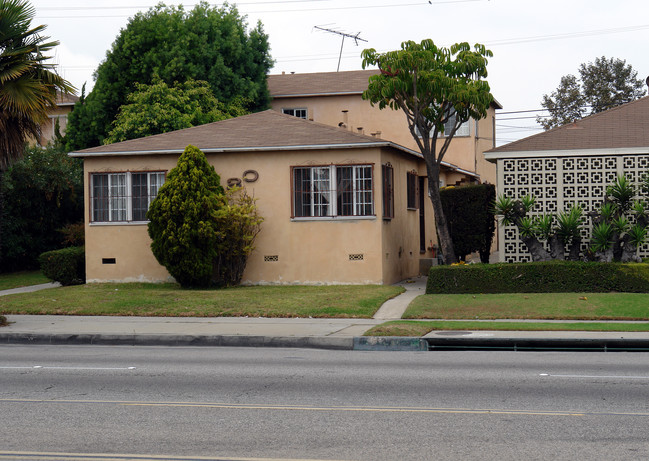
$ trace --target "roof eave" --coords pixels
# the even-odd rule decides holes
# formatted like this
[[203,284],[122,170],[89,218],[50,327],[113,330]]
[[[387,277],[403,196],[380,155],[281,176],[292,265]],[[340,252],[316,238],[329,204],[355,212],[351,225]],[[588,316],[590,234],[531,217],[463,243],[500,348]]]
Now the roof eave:
[[271,94],[272,99],[287,98],[313,97],[324,96],[337,96],[358,95],[363,93],[363,91],[348,91],[344,92],[325,92],[303,93],[298,93],[276,94]]
[[592,156],[615,155],[640,154],[649,154],[649,146],[641,147],[610,148],[576,149],[542,150],[499,151],[487,151],[483,153],[485,157],[488,161],[494,162],[499,159],[510,158],[528,158],[551,157],[576,156]]
[[[378,141],[376,142],[354,143],[307,145],[266,146],[250,147],[202,148],[199,149],[205,153],[253,152],[276,151],[303,150],[326,150],[376,147],[392,147],[416,156],[422,156],[414,151],[388,141]],[[185,150],[178,148],[176,149],[145,150],[117,151],[87,152],[80,151],[68,153],[69,157],[94,157],[117,156],[169,155],[170,154],[181,154]]]

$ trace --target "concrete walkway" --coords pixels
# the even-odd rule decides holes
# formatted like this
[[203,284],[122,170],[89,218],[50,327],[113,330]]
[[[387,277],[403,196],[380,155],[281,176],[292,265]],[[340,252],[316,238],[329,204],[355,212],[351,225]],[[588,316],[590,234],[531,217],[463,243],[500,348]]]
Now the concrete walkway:
[[417,296],[425,294],[427,277],[421,276],[408,279],[397,284],[405,288],[407,291],[385,302],[375,314],[372,318],[383,320],[394,320],[401,319],[410,302],[416,298]]
[[51,283],[47,283],[17,288],[4,290],[0,290],[0,296],[23,293],[33,292],[51,288],[60,287],[61,285],[57,282],[53,282]]

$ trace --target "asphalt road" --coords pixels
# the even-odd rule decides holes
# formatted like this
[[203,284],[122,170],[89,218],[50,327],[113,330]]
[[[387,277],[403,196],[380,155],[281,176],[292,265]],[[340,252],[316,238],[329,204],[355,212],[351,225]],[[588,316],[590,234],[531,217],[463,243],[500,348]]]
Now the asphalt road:
[[649,455],[649,353],[489,352],[363,352],[290,349],[51,346],[0,346],[0,459],[134,459],[124,454],[155,455],[164,460],[204,457],[211,459],[335,459],[340,460],[507,459],[647,459]]

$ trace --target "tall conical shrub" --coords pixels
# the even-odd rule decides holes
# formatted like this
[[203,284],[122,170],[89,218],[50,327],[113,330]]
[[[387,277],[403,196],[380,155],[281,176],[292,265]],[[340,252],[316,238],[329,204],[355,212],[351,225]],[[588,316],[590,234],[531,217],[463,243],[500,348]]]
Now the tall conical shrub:
[[183,287],[205,287],[213,284],[214,262],[217,258],[219,240],[217,212],[224,204],[224,191],[220,184],[220,178],[212,166],[208,163],[204,153],[194,146],[189,145],[180,157],[177,166],[170,171],[156,198],[151,204],[147,216],[149,220],[148,231],[152,241],[151,247],[155,257]]

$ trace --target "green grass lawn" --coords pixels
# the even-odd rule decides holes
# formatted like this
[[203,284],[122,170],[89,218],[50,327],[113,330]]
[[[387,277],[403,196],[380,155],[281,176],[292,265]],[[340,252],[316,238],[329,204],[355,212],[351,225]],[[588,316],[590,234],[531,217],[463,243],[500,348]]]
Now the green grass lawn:
[[4,290],[9,289],[46,283],[51,282],[39,271],[25,271],[21,272],[4,274],[0,274],[0,290]]
[[132,316],[161,316],[208,317],[217,316],[316,317],[370,318],[385,301],[403,292],[404,288],[392,286],[362,285],[324,286],[264,286],[242,287],[214,290],[187,290],[173,284],[154,284],[135,283],[131,284],[94,284],[63,287],[0,297],[0,313],[5,314],[115,315]]
[[366,332],[364,336],[423,336],[434,330],[469,330],[530,331],[611,331],[644,332],[649,331],[649,323],[599,323],[595,322],[589,323],[578,322],[564,323],[536,322],[499,322],[443,321],[394,321],[375,326]]
[[649,293],[528,293],[526,294],[501,294],[423,295],[415,299],[410,305],[403,317],[405,319],[533,319],[632,320],[649,320]]

